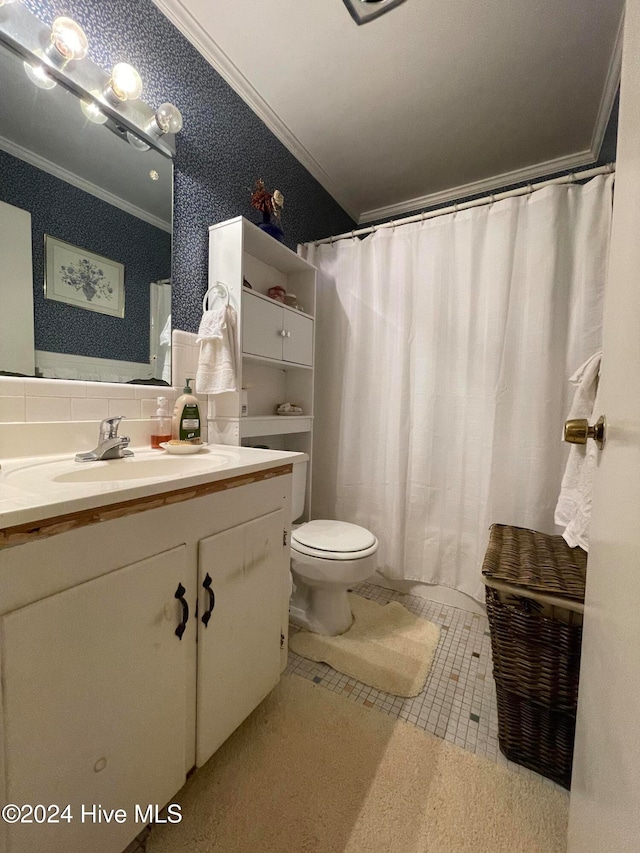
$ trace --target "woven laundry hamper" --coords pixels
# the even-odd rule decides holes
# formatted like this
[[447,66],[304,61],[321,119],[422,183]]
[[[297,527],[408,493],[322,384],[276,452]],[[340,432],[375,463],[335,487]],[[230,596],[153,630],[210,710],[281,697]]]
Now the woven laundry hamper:
[[494,677],[497,691],[499,746],[506,757],[547,777],[565,787],[570,787],[578,690],[587,553],[579,548],[570,548],[563,538],[517,527],[495,524],[490,531],[490,539],[482,569],[486,590],[486,602],[491,638]]

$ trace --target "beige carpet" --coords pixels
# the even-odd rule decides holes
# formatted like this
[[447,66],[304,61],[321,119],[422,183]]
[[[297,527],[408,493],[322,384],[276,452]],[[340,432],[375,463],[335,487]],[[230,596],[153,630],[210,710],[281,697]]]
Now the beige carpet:
[[351,593],[349,599],[354,619],[351,629],[335,638],[303,631],[290,635],[289,648],[306,658],[327,663],[338,671],[374,688],[403,697],[417,696],[422,690],[431,667],[441,631],[435,624],[415,616],[396,601],[381,605]]
[[567,795],[541,783],[523,777],[412,726],[365,707],[292,674],[284,677],[277,688],[177,795],[184,817],[181,824],[155,826],[150,835],[146,853],[566,853]]

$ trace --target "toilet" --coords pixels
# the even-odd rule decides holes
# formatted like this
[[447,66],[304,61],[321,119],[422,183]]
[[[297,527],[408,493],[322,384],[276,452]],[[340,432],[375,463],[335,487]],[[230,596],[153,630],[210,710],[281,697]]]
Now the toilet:
[[[369,530],[355,524],[334,520],[315,520],[299,525],[293,524],[291,539],[291,565],[294,587],[289,609],[291,622],[312,632],[327,635],[338,635],[348,630],[353,621],[347,594],[349,587],[366,579],[375,572],[375,555],[378,549],[378,540]],[[292,520],[299,518],[304,510],[308,458],[306,454],[293,464],[293,489]]]

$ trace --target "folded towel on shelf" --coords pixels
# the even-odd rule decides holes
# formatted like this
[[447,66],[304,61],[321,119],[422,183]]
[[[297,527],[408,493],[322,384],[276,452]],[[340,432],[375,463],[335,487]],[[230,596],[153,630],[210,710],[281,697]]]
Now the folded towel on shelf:
[[302,414],[303,412],[302,408],[298,406],[294,405],[289,402],[287,402],[279,405],[276,410],[277,414],[285,414],[289,415],[298,414]]
[[199,393],[217,394],[237,390],[237,355],[236,338],[237,316],[235,309],[228,304],[213,310],[204,310],[196,341],[201,343],[196,378],[195,390]]
[[[589,527],[592,503],[592,485],[594,472],[598,458],[598,449],[595,441],[589,440],[586,445],[571,445],[568,459],[555,512],[555,523],[565,528],[562,536],[570,547],[578,546],[587,552],[589,547]],[[599,373],[602,353],[598,352],[591,356],[568,380],[577,387],[569,415],[569,419],[583,418],[592,423],[596,414]]]

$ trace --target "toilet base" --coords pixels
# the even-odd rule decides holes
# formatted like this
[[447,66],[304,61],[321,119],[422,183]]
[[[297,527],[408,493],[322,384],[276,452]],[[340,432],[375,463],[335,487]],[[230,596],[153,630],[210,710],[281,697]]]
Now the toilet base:
[[328,636],[336,636],[345,632],[350,628],[353,622],[353,617],[349,603],[346,588],[339,589],[313,588],[308,586],[297,577],[295,577],[296,589],[291,601],[289,611],[290,619],[292,623],[309,631]]

